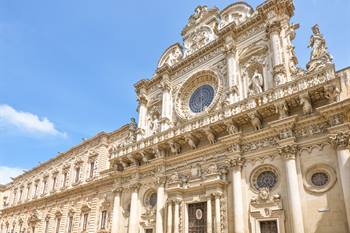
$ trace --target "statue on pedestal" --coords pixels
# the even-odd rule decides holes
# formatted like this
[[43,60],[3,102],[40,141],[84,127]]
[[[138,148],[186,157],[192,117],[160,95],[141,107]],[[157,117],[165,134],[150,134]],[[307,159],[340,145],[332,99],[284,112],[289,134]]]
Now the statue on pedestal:
[[317,68],[322,67],[326,64],[332,62],[332,58],[328,51],[327,50],[326,42],[323,36],[320,32],[319,26],[317,24],[312,27],[312,29],[313,35],[311,36],[308,48],[312,48],[311,56],[310,57],[310,61],[307,65],[308,72],[309,71],[311,71]]

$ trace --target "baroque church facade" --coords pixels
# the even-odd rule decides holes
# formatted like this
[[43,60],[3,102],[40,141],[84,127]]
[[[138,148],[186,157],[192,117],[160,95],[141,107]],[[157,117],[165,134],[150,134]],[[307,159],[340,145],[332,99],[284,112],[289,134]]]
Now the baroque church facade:
[[183,44],[176,43],[164,51],[153,77],[135,84],[139,104],[138,108],[139,118],[110,133],[102,132],[65,152],[13,179],[11,183],[0,187],[0,233],[330,233],[349,233],[350,225],[350,68],[336,71],[318,24],[312,27],[309,44],[311,55],[306,68],[299,67],[292,42],[299,26],[290,22],[294,12],[293,0],[267,0],[254,9],[246,3],[238,2],[228,6],[222,10],[199,5],[182,31]]

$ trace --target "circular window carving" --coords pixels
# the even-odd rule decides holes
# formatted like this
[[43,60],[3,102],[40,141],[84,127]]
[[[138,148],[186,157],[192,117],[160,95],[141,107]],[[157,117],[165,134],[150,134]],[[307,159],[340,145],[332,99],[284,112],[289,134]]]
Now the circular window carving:
[[209,70],[204,70],[206,71],[201,71],[195,74],[186,81],[177,91],[175,97],[175,111],[178,116],[183,119],[190,119],[205,114],[213,108],[219,100],[222,95],[223,90],[221,78],[214,72]]
[[272,189],[276,184],[277,182],[277,177],[275,173],[271,171],[265,171],[258,175],[256,183],[256,187],[257,189],[266,188]]
[[304,179],[304,183],[305,189],[311,192],[313,192],[320,193],[325,192],[332,188],[336,181],[336,175],[333,169],[329,166],[325,164],[319,164],[311,167],[307,170],[306,175]]
[[279,182],[279,175],[278,170],[274,167],[269,165],[265,165],[255,169],[252,173],[250,181],[252,189],[256,192],[263,188],[268,188],[270,191],[276,188]]
[[149,198],[149,203],[151,207],[155,207],[157,203],[157,194],[156,193],[152,193]]
[[212,102],[214,98],[214,88],[210,85],[206,84],[201,86],[194,91],[189,101],[189,106],[192,112],[197,113],[199,113],[205,110]]
[[147,192],[146,191],[144,198],[144,205],[149,208],[154,208],[156,206],[157,202],[157,193],[153,191],[155,190],[151,190]]
[[329,178],[328,174],[327,174],[323,172],[318,172],[314,173],[311,177],[311,181],[313,185],[320,187],[324,186],[329,182]]

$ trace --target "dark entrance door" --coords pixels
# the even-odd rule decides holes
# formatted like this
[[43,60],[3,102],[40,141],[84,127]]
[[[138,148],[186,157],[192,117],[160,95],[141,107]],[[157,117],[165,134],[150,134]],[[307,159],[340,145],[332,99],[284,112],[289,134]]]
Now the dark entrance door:
[[261,233],[278,233],[277,222],[278,221],[261,221],[260,224],[260,229]]
[[189,224],[189,233],[207,233],[207,209],[206,202],[203,202],[199,203],[189,204],[188,208]]

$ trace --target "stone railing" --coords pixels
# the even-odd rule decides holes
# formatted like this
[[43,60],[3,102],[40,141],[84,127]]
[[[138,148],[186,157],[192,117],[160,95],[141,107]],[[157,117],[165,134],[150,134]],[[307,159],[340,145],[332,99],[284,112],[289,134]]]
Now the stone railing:
[[145,149],[154,148],[156,144],[169,141],[192,131],[207,127],[210,125],[226,121],[229,119],[260,108],[271,105],[283,99],[289,98],[294,96],[298,96],[305,91],[310,91],[321,87],[328,83],[329,83],[336,79],[335,70],[333,65],[330,65],[319,71],[311,73],[307,73],[300,76],[291,81],[268,90],[258,95],[252,96],[240,101],[227,106],[223,110],[219,110],[197,118],[191,119],[181,125],[156,134],[132,143],[110,150],[112,160],[118,159],[127,155],[139,152]]

